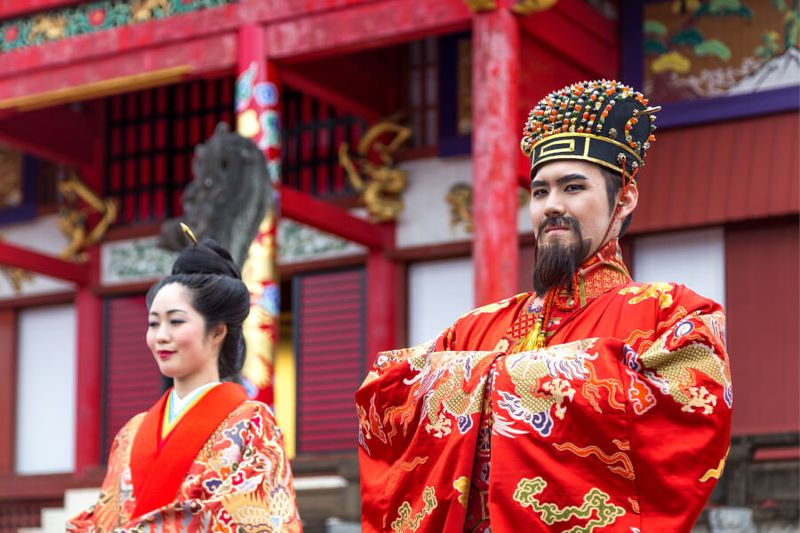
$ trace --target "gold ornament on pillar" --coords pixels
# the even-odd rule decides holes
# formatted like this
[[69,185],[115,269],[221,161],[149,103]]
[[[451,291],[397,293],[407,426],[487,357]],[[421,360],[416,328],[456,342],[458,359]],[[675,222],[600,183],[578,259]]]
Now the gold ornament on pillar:
[[[406,172],[395,168],[393,156],[412,135],[412,129],[388,121],[376,124],[367,131],[359,143],[355,154],[350,153],[348,143],[342,143],[339,148],[339,163],[345,170],[352,186],[359,192],[373,222],[384,222],[394,220],[403,209],[404,205],[400,196],[407,186]],[[387,135],[390,141],[386,144],[379,139]]]
[[497,5],[496,0],[464,0],[468,8],[472,11],[477,13],[477,12],[493,10],[497,9]]
[[[58,183],[58,188],[64,199],[64,204],[61,209],[60,228],[70,241],[60,254],[61,258],[79,261],[87,261],[87,256],[85,252],[86,248],[100,242],[117,215],[117,205],[115,199],[102,199],[84,184],[75,172],[71,172],[68,178]],[[101,218],[90,230],[87,226],[87,218],[93,214],[98,214]]]
[[518,0],[512,7],[512,11],[521,15],[529,15],[535,12],[543,11],[552,8],[559,0]]

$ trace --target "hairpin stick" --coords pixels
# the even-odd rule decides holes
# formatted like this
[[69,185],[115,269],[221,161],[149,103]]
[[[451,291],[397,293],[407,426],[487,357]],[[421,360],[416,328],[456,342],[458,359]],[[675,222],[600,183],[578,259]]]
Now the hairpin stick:
[[649,107],[639,112],[639,114],[644,115],[645,115],[661,111],[662,107],[660,106],[655,106],[653,107]]
[[182,222],[181,221],[180,226],[181,228],[187,237],[191,240],[194,245],[198,245],[198,240],[193,232],[189,227],[189,226]]

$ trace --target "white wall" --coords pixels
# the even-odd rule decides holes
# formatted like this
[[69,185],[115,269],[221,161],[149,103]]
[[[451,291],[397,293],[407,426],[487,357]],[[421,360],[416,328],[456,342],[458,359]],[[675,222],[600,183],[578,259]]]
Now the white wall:
[[16,471],[20,474],[36,474],[70,472],[74,471],[75,431],[76,329],[75,308],[71,305],[39,307],[24,310],[19,313],[18,336],[16,430]]
[[[59,215],[47,215],[22,223],[4,225],[0,227],[0,238],[11,244],[44,254],[57,257],[62,250],[68,245],[68,241],[58,226]],[[21,292],[15,292],[11,284],[4,276],[0,275],[0,299],[65,291],[74,288],[75,284],[41,275],[34,275],[32,279],[23,283]]]
[[411,264],[408,270],[408,337],[409,345],[415,345],[429,340],[437,336],[460,316],[474,307],[474,274],[471,258],[461,258]]
[[633,253],[633,268],[635,280],[640,282],[651,281],[660,281],[681,283],[698,293],[714,300],[724,306],[725,302],[725,266],[724,229],[719,227],[705,229],[665,233],[649,236],[637,237],[634,242]]
[[[451,158],[439,158],[421,159],[404,162],[398,167],[407,172],[407,189],[403,194],[404,210],[399,217],[397,223],[396,243],[399,248],[439,244],[472,239],[472,234],[465,231],[463,224],[453,227],[450,222],[450,210],[445,198],[450,188],[457,183],[472,184],[472,157],[453,157]],[[521,233],[533,231],[526,203],[518,208],[517,231]]]

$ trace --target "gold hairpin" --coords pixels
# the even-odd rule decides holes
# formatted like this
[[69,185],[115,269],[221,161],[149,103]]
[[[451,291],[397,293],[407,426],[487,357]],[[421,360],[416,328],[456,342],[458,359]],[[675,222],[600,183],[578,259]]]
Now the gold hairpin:
[[198,245],[198,240],[193,232],[189,227],[189,226],[182,222],[181,221],[180,226],[181,228],[187,237],[191,240],[194,245]]
[[645,115],[661,111],[662,107],[660,106],[656,106],[652,107],[649,107],[639,112],[641,113],[638,114]]

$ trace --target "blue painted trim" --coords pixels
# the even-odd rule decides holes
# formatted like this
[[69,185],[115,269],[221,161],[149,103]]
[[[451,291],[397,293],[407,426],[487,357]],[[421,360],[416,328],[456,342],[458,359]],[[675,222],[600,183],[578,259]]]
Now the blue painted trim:
[[22,159],[22,183],[23,181],[22,201],[19,206],[0,209],[0,224],[19,222],[32,219],[36,217],[36,187],[38,164],[35,158],[27,154],[23,154]]
[[468,32],[442,36],[438,41],[439,51],[439,68],[438,83],[439,111],[438,124],[439,128],[438,151],[438,157],[466,155],[471,153],[471,135],[458,135],[458,85],[458,40],[470,36]]
[[661,129],[735,119],[769,114],[796,111],[800,108],[800,85],[781,88],[752,93],[683,101],[663,104],[656,125]]

